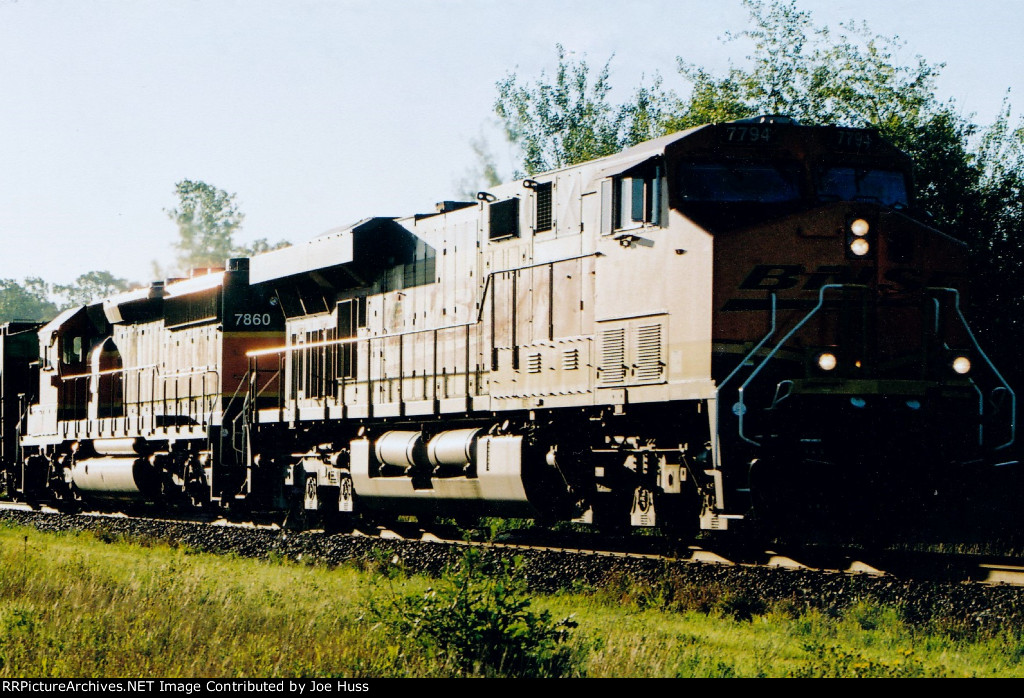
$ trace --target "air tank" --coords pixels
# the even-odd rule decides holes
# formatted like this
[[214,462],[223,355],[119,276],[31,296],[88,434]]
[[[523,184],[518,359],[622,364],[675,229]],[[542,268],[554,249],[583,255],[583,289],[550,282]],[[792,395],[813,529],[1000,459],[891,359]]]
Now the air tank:
[[125,457],[100,457],[77,460],[71,468],[72,482],[84,497],[98,499],[138,500],[151,498],[159,489],[158,474],[148,459]]

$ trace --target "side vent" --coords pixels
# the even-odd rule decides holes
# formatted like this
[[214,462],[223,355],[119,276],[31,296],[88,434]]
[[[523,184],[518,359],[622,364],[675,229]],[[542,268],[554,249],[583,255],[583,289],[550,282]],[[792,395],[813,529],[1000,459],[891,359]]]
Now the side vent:
[[552,205],[552,182],[539,184],[535,187],[536,197],[536,232],[542,232],[551,230],[553,226]]
[[639,383],[655,382],[661,380],[664,367],[662,359],[662,324],[640,325],[636,331],[636,347],[635,380]]
[[627,366],[625,364],[625,328],[616,328],[603,331],[601,335],[601,361],[598,380],[600,385],[605,386],[621,385],[625,383]]
[[562,370],[579,370],[579,348],[572,348],[564,351],[562,357]]
[[542,360],[541,353],[538,352],[532,353],[527,356],[527,372],[530,374],[534,374],[541,373],[542,369]]

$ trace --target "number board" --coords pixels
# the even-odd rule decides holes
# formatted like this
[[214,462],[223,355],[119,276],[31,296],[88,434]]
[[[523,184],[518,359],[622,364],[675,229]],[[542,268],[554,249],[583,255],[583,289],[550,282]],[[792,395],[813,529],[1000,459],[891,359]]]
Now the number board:
[[730,124],[722,126],[719,130],[719,141],[734,145],[767,146],[774,140],[775,132],[771,125],[763,124]]
[[836,128],[834,132],[833,146],[838,150],[849,152],[861,153],[870,151],[877,142],[877,137],[872,132],[859,129],[854,129]]
[[271,313],[243,313],[237,312],[233,314],[234,320],[234,328],[238,329],[242,329],[258,327],[270,327],[273,323],[273,317]]

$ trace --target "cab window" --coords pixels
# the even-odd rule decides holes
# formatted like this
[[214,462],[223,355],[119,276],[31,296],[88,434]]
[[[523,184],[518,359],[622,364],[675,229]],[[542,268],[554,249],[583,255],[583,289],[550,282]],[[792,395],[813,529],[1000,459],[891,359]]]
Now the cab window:
[[640,227],[646,224],[661,225],[662,192],[662,173],[660,165],[653,165],[638,171],[634,171],[627,175],[617,177],[612,180],[612,217],[614,230],[620,230]]
[[816,177],[816,189],[820,200],[869,201],[888,206],[908,206],[906,179],[902,172],[869,168],[860,168],[849,166],[832,166],[819,171]]

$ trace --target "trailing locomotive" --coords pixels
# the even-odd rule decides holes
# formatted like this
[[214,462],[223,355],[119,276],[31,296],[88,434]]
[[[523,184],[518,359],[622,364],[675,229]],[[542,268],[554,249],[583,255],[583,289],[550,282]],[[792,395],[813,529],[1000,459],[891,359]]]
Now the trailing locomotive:
[[434,212],[402,218],[368,218],[301,245],[229,262],[226,270],[163,284],[67,311],[43,327],[8,326],[3,333],[3,472],[8,496],[62,503],[126,498],[180,505],[275,510],[295,507],[324,515],[511,516],[674,530],[724,529],[751,514],[810,523],[915,514],[934,492],[954,488],[1001,461],[1015,438],[1015,395],[978,345],[961,311],[965,247],[915,216],[909,159],[869,130],[803,126],[780,116],[696,127],[647,142],[618,154],[482,191],[475,201],[442,201]]

